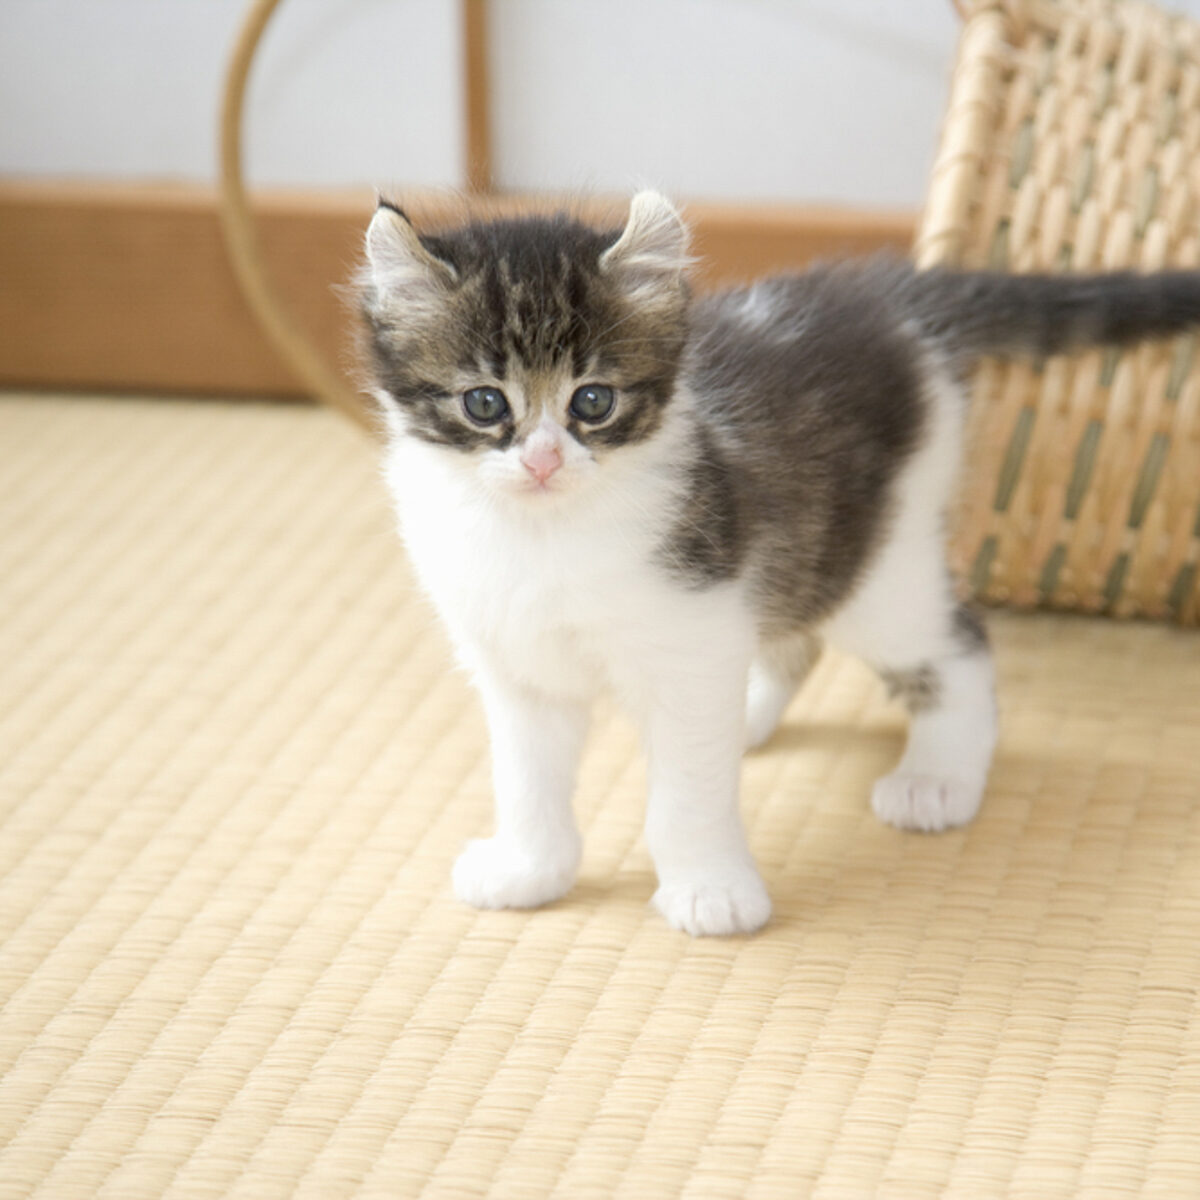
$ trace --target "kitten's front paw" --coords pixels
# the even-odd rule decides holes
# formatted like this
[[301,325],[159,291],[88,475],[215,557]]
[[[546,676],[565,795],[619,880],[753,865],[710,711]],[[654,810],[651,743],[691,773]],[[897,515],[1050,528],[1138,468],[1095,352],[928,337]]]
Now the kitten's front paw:
[[667,922],[675,928],[695,936],[749,933],[763,926],[771,914],[771,902],[764,883],[754,867],[748,867],[733,878],[718,883],[701,881],[677,882],[660,886],[653,897],[653,902]]
[[557,899],[569,891],[574,882],[580,857],[578,838],[571,845],[539,855],[506,839],[494,837],[470,841],[457,860],[453,870],[453,885],[456,896],[462,901],[478,908],[533,908]]
[[879,819],[900,829],[927,832],[938,832],[969,823],[977,813],[982,798],[983,788],[960,781],[930,776],[897,772],[881,778],[874,785],[871,802],[873,811]]

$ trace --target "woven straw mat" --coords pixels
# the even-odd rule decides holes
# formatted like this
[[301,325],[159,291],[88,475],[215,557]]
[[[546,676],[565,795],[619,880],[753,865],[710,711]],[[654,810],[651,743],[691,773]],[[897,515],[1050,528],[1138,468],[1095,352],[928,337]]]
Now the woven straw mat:
[[[1200,25],[1135,0],[963,0],[971,14],[963,30],[941,141],[917,243],[917,261],[1028,272],[1199,266],[1200,256]],[[1035,364],[988,364],[976,375],[970,466],[954,544],[954,560],[974,593],[991,601],[1167,618],[1194,625],[1200,622],[1200,367],[1194,335],[1126,351],[1097,351]]]
[[481,713],[407,573],[371,447],[337,415],[301,406],[9,398],[0,403],[0,1003],[0,1198],[83,1198],[600,1197],[1191,1197],[1200,1192],[1200,637],[1176,629],[1048,615],[994,617],[1004,731],[985,809],[970,829],[942,836],[903,835],[868,814],[869,783],[897,759],[904,721],[872,676],[855,662],[826,656],[771,745],[746,759],[743,808],[777,908],[770,926],[753,938],[697,941],[669,930],[647,905],[654,879],[639,834],[644,778],[632,730],[614,711],[600,711],[576,802],[587,837],[581,881],[566,899],[540,912],[474,912],[452,898],[449,869],[464,839],[489,828],[489,784]]

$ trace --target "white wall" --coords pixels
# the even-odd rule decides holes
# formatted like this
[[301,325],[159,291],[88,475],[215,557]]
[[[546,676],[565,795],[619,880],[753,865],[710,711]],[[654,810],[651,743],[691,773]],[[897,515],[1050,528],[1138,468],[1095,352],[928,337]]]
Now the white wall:
[[867,205],[916,206],[932,161],[958,21],[946,0],[499,0],[494,33],[496,56],[496,142],[500,181],[504,186],[624,190],[635,182],[648,181],[689,196],[835,200]]
[[[497,173],[503,187],[622,191],[636,182],[654,182],[683,196],[838,201],[864,205],[917,206],[934,147],[957,25],[949,0],[491,0]],[[247,0],[0,0],[0,171],[8,173],[201,180],[214,178],[216,112],[225,59]],[[459,0],[285,0],[268,33],[250,96],[248,159],[255,182],[301,185],[456,185],[462,182]],[[1200,0],[1182,6],[1200,15]]]
[[[226,61],[248,0],[0,0],[0,172],[42,175],[203,180],[215,178],[219,97]],[[246,157],[251,180],[282,184],[353,185],[393,176],[415,186],[456,182],[461,175],[458,5],[447,0],[285,0],[267,30],[251,82]]]

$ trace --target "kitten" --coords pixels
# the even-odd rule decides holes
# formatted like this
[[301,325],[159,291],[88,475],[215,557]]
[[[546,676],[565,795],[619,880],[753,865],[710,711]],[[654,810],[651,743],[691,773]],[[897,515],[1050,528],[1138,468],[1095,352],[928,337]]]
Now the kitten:
[[768,919],[771,904],[737,812],[742,748],[767,740],[825,640],[866,660],[908,706],[912,721],[901,763],[873,786],[872,809],[899,828],[936,831],[968,823],[979,808],[997,735],[992,666],[981,622],[955,601],[944,555],[944,518],[961,460],[965,372],[981,353],[1051,354],[1079,345],[1165,335],[1200,321],[1200,273],[1056,277],[928,271],[884,260],[826,266],[692,301],[686,284],[688,231],[666,199],[646,191],[635,196],[623,231],[598,231],[563,216],[477,223],[441,235],[419,235],[400,210],[382,202],[370,225],[361,294],[375,388],[390,433],[385,470],[410,555],[482,697],[494,749],[495,835],[469,843],[452,872],[457,895],[478,907],[529,907],[556,899],[571,889],[582,849],[570,799],[592,698],[611,688],[643,729],[650,762],[645,836],[660,882],[653,900],[669,924],[695,935],[753,931]]

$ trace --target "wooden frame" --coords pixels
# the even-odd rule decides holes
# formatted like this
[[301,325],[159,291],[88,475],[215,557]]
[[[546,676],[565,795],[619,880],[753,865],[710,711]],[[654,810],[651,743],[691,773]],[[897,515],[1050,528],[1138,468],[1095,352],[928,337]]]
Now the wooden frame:
[[[242,295],[229,263],[216,188],[0,180],[0,386],[219,394],[302,395],[308,392],[271,346]],[[353,316],[343,298],[375,200],[370,193],[273,191],[255,196],[255,225],[272,285],[318,354],[353,378]],[[803,265],[814,257],[881,250],[908,251],[916,224],[914,215],[772,205],[691,204],[686,211],[694,230],[700,287]],[[487,0],[460,0],[464,98],[464,153],[468,190],[487,211],[518,212],[553,207],[553,198],[498,195],[494,190],[488,65]],[[462,213],[461,203],[443,195],[404,196],[405,205],[419,223],[435,225]],[[243,82],[260,35],[279,0],[255,0],[239,43]],[[620,224],[624,199],[573,204],[583,217]],[[240,121],[240,100],[224,118]]]
[[461,0],[461,20],[463,36],[464,144],[465,167],[467,187],[473,192],[488,193],[493,190],[494,183],[491,136],[489,43],[487,21],[487,0]]
[[[136,187],[6,182],[0,188],[0,386],[295,396],[305,393],[262,336],[237,287],[222,243],[215,190],[199,187]],[[255,199],[266,264],[297,320],[328,359],[352,375],[352,315],[338,290],[351,276],[375,199],[371,193],[270,192]],[[837,253],[907,252],[916,222],[911,214],[863,214],[819,208],[693,204],[685,209],[695,231],[699,286],[744,279]],[[424,194],[404,198],[418,222],[436,223],[462,211],[461,200]],[[552,206],[552,198],[490,197],[483,202],[489,210],[515,211]],[[621,199],[583,205],[583,214],[620,221]]]

